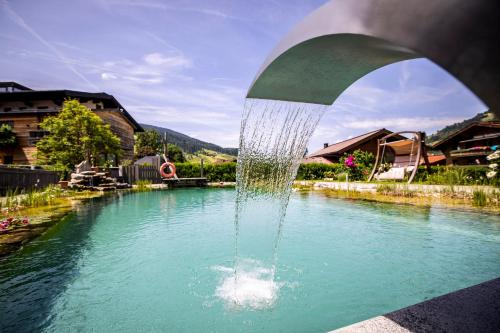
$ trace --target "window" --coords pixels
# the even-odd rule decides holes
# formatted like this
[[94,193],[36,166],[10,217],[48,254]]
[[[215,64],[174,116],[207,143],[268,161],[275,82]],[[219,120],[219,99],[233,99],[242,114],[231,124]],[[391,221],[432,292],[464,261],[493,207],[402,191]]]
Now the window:
[[36,131],[30,131],[29,134],[29,145],[32,146],[36,145],[37,142],[41,140],[44,136],[48,134],[49,133],[47,131],[39,130]]
[[5,124],[11,127],[12,130],[14,127],[14,121],[12,120],[7,120],[5,121],[0,121],[0,126],[4,124]]
[[13,164],[13,156],[11,155],[7,155],[3,157],[3,164]]
[[4,111],[7,112],[11,111],[13,109],[10,107],[4,107]]

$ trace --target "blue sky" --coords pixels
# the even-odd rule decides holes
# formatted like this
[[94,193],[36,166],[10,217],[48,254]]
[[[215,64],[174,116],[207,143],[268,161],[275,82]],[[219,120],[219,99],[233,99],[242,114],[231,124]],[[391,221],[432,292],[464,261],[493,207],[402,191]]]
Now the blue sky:
[[[326,1],[320,0],[208,0],[204,1],[150,0],[141,1],[123,0],[48,0],[40,1],[18,0],[0,0],[0,81],[16,81],[35,89],[68,89],[90,91],[103,91],[114,95],[139,122],[167,127],[201,139],[225,146],[237,147],[241,112],[246,92],[257,71],[267,55],[286,32],[310,12]],[[484,111],[486,107],[460,83],[426,58],[394,64],[378,70],[359,80],[338,99],[323,119],[310,142],[309,151],[317,150],[325,142],[333,143],[378,128],[385,127],[392,130],[419,129],[430,133],[448,124],[459,121]]]

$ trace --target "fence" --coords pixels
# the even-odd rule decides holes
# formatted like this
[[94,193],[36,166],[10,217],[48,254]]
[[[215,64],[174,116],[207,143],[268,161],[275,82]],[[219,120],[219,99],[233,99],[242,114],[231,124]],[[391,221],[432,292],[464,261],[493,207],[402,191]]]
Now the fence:
[[147,180],[153,183],[161,183],[162,181],[161,175],[156,167],[152,166],[131,165],[129,166],[119,166],[120,170],[119,172],[124,181],[130,184],[133,184],[140,180]]
[[9,188],[13,190],[17,188],[19,191],[37,188],[39,189],[44,188],[51,184],[56,184],[60,181],[60,176],[59,172],[42,170],[37,169],[33,170],[29,169],[16,168],[4,167],[0,166],[0,194],[5,194]]

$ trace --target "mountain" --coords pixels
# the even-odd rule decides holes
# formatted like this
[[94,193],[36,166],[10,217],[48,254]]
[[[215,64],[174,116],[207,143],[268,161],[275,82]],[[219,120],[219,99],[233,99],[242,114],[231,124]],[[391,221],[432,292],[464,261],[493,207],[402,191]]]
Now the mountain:
[[214,164],[229,162],[236,162],[237,158],[236,156],[222,153],[206,149],[202,149],[192,154],[188,153],[185,154],[186,161],[192,163],[200,163],[200,160],[203,159],[205,163]]
[[472,123],[482,121],[488,121],[493,120],[494,114],[491,112],[485,111],[487,112],[479,113],[471,118],[465,120],[459,123],[455,123],[447,126],[439,130],[435,133],[427,137],[427,143],[431,144],[435,142],[439,141],[443,139],[452,133],[456,131],[460,130],[464,128]]
[[153,130],[159,133],[163,137],[165,132],[167,135],[167,139],[168,143],[171,143],[176,145],[186,152],[192,154],[202,149],[209,150],[233,156],[237,156],[238,152],[238,148],[224,148],[215,144],[196,139],[184,134],[174,131],[170,129],[146,124],[139,124],[146,130]]

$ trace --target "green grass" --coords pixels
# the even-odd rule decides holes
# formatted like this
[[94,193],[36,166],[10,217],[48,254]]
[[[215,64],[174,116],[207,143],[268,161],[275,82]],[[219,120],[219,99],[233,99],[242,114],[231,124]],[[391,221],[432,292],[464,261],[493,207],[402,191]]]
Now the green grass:
[[185,154],[186,162],[191,163],[200,163],[202,158],[206,164],[214,163],[235,162],[238,157],[222,153],[221,153],[206,149],[202,149],[192,154],[187,153]]
[[402,197],[407,197],[409,198],[417,196],[417,192],[413,190],[410,190],[407,184],[378,184],[377,187],[376,192],[380,194],[387,195]]
[[146,180],[140,180],[135,183],[134,191],[138,191],[142,192],[147,191],[151,191],[152,189],[150,185],[152,185],[152,181]]
[[475,190],[473,193],[472,199],[472,203],[474,206],[483,207],[487,205],[488,201],[488,197],[486,193],[482,190]]

